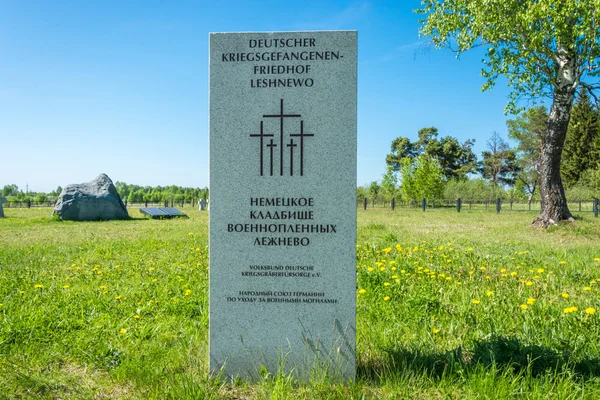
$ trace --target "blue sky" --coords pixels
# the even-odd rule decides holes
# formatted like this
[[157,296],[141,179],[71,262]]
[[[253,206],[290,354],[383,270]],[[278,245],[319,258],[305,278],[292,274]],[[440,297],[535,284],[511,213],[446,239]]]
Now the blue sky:
[[419,16],[411,12],[420,5],[420,1],[148,1],[37,1],[3,0],[0,4],[0,187],[13,183],[33,191],[52,191],[58,186],[89,181],[103,171],[116,181],[152,186],[173,184],[192,187],[208,186],[208,32],[238,31],[359,30],[358,117],[358,185],[381,179],[392,139],[401,136],[416,139],[419,128],[436,126],[442,136],[451,135],[462,141],[474,137],[478,156],[494,130],[506,137],[506,117],[503,112],[509,88],[500,82],[492,91],[481,92],[481,52],[464,53],[458,61],[450,51],[435,51],[418,37]]

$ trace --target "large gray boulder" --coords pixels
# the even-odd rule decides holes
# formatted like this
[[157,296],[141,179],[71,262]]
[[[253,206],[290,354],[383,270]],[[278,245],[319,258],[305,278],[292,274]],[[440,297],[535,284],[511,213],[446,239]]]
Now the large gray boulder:
[[62,191],[56,203],[53,214],[58,215],[61,220],[87,221],[123,219],[129,218],[127,210],[110,178],[105,174],[101,174],[90,182],[79,184],[74,184],[66,186]]

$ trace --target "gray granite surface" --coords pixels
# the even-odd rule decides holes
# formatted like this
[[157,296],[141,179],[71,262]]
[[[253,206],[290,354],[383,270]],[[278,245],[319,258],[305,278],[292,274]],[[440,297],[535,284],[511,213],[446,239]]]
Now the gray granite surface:
[[321,31],[317,32],[210,33],[210,312],[209,354],[211,371],[215,374],[222,370],[226,376],[257,380],[262,366],[272,373],[282,366],[301,379],[307,379],[313,370],[326,371],[335,378],[353,379],[355,371],[356,137],[357,31]]
[[78,184],[70,184],[63,189],[55,205],[53,213],[63,220],[86,221],[123,219],[128,218],[128,213],[126,208],[119,195],[117,190],[112,181],[107,175],[102,173],[90,182]]

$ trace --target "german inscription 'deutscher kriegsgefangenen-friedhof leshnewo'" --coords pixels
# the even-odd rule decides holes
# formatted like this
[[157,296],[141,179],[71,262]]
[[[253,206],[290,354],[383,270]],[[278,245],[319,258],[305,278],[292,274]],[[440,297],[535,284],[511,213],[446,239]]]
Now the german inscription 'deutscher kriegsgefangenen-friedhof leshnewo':
[[256,380],[264,369],[274,373],[281,368],[301,379],[308,379],[315,370],[340,379],[353,379],[355,370],[356,132],[357,34],[354,30],[316,32],[210,33],[210,255],[209,357],[211,373]]

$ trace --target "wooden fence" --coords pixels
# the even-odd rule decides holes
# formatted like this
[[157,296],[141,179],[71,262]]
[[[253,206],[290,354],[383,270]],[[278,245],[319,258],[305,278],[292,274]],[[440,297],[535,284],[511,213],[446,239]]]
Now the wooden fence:
[[[487,199],[436,199],[432,200],[422,199],[421,201],[409,200],[364,198],[357,200],[357,207],[361,208],[365,210],[375,208],[387,208],[393,210],[397,208],[419,208],[423,211],[430,209],[455,209],[458,213],[462,210],[484,210],[495,211],[499,213],[502,211],[529,211],[540,212],[542,205],[541,200],[531,200],[497,199],[493,200]],[[598,218],[599,206],[598,198],[586,200],[568,200],[569,209],[573,212],[591,212]]]

